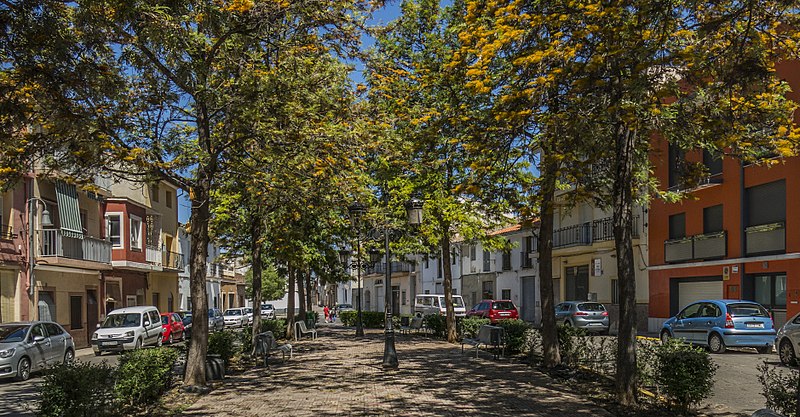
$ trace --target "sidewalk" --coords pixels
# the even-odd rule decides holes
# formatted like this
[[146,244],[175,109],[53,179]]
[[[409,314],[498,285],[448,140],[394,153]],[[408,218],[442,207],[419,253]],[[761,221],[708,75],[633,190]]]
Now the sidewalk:
[[549,378],[525,365],[493,361],[486,352],[478,359],[468,353],[462,354],[460,347],[421,336],[398,336],[396,345],[401,369],[386,372],[380,367],[383,349],[382,333],[369,330],[366,339],[356,340],[350,330],[335,326],[320,326],[318,339],[295,342],[295,358],[282,364],[278,359],[270,370],[259,368],[226,379],[226,383],[200,400],[181,414],[187,416],[223,415],[228,416],[457,416],[611,416],[608,412],[552,383]]

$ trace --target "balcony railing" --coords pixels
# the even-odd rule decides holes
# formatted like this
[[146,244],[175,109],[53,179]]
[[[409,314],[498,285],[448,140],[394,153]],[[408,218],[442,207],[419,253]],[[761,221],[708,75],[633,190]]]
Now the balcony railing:
[[533,261],[530,255],[534,252],[522,251],[520,252],[521,266],[523,268],[532,268],[533,264]]
[[786,231],[784,222],[779,222],[763,225],[752,226],[745,229],[746,241],[746,254],[750,255],[785,252],[786,244]]
[[[554,230],[553,248],[572,246],[590,245],[594,242],[608,241],[614,239],[614,226],[612,216],[581,224],[558,229]],[[639,216],[634,216],[632,220],[632,238],[636,239],[640,238],[640,227]]]
[[162,264],[162,252],[160,248],[156,245],[146,245],[146,261],[151,264],[160,265]]
[[[406,262],[391,262],[391,273],[400,272],[411,272],[412,268],[411,264]],[[366,269],[366,274],[386,274],[386,263],[379,263],[373,267]]]
[[163,267],[173,269],[180,270],[184,269],[184,258],[182,254],[165,250],[161,252],[162,259],[162,263]]
[[698,235],[665,241],[665,261],[669,263],[693,260],[700,260],[720,258],[724,258],[727,253],[727,235],[726,231]]
[[43,257],[62,257],[72,259],[104,263],[111,264],[111,245],[110,241],[87,237],[80,239],[71,238],[63,236],[60,229],[38,230],[40,239],[39,254]]
[[0,239],[12,239],[16,238],[16,235],[11,227],[7,225],[0,224]]

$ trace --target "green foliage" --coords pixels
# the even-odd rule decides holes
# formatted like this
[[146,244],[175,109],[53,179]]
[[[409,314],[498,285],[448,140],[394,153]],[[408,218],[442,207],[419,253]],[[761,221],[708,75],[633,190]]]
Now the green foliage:
[[286,320],[282,319],[277,319],[273,320],[261,320],[261,332],[271,331],[276,339],[286,339],[287,325]]
[[[362,311],[363,326],[366,328],[380,328],[384,327],[384,320],[385,314],[382,312],[366,311]],[[357,320],[357,311],[341,311],[337,317],[345,326],[356,326]]]
[[446,337],[446,317],[442,315],[436,314],[431,315],[426,315],[423,320],[424,324],[432,333],[434,337]]
[[[276,268],[272,265],[268,265],[262,270],[261,295],[261,301],[278,300],[285,296],[287,283],[285,277],[278,274]],[[252,291],[253,275],[252,269],[249,269],[245,274],[245,291],[247,299],[252,299],[253,295]]]
[[497,325],[503,328],[505,333],[506,353],[513,354],[522,352],[527,338],[527,332],[530,328],[529,324],[522,320],[506,319],[497,322]]
[[226,365],[236,353],[234,346],[235,334],[227,330],[225,331],[210,333],[208,340],[208,348],[207,353],[210,355],[219,355],[225,361]]
[[173,368],[178,357],[178,352],[172,348],[160,347],[161,348],[142,349],[126,352],[120,357],[116,384],[114,388],[116,397],[121,404],[127,407],[138,408],[155,403],[160,397],[165,392],[172,386],[174,375]]
[[558,326],[558,340],[562,361],[566,366],[577,366],[585,350],[581,347],[585,345],[580,342],[582,337],[586,337],[587,333],[584,329],[577,328],[570,326]]
[[672,338],[668,343],[660,345],[657,351],[658,363],[656,367],[656,382],[671,404],[685,413],[693,405],[698,403],[711,395],[714,382],[714,376],[718,367],[711,359],[710,355],[706,350],[683,343]]
[[490,320],[488,319],[477,317],[465,317],[459,321],[461,333],[462,337],[472,338],[476,337],[481,326],[484,325],[490,324]]
[[245,327],[238,332],[238,340],[240,344],[240,348],[242,353],[248,353],[252,350],[253,344],[253,331],[252,327]]
[[[310,321],[315,324],[319,322],[319,313],[315,311],[306,311],[306,322]],[[295,318],[295,322],[299,322],[300,320],[300,316],[296,314]]]
[[766,401],[766,407],[772,410],[788,417],[796,417],[797,405],[797,391],[800,377],[800,373],[794,370],[783,371],[765,362],[756,366],[759,373],[758,379],[762,386],[762,394]]
[[114,393],[114,369],[106,363],[94,364],[76,361],[70,364],[59,364],[46,372],[39,387],[38,408],[38,415],[48,417],[104,417],[117,415]]

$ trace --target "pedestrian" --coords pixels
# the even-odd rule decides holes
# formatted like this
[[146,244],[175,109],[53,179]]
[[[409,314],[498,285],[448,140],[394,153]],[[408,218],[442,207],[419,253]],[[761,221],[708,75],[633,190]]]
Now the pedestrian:
[[336,319],[336,309],[335,307],[330,311],[331,323],[334,323]]
[[326,304],[323,309],[324,314],[325,318],[325,323],[328,323],[330,315],[330,311],[328,306]]

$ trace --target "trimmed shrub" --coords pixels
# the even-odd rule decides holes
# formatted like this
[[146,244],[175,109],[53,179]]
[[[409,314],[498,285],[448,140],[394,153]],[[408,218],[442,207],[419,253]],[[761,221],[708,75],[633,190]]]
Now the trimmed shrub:
[[572,367],[578,366],[581,360],[585,355],[585,351],[586,343],[583,339],[587,334],[586,330],[569,326],[557,326],[558,334],[559,350],[563,364]]
[[[384,312],[362,311],[363,326],[366,328],[384,328]],[[357,318],[357,311],[343,311],[339,313],[338,319],[346,326],[356,326]]]
[[114,389],[117,400],[124,406],[133,407],[138,407],[155,403],[172,385],[174,373],[173,368],[178,355],[177,350],[163,347],[161,348],[143,349],[126,352],[120,358],[117,373],[117,381]]
[[426,327],[432,331],[434,337],[438,337],[442,338],[445,337],[446,331],[446,317],[441,315],[435,314],[424,316],[423,321]]
[[490,324],[490,320],[488,319],[476,317],[466,317],[459,320],[460,323],[461,337],[473,338],[476,337],[481,326],[485,325]]
[[261,332],[271,331],[276,339],[286,339],[287,325],[286,320],[282,319],[277,319],[273,320],[263,320],[261,323]]
[[208,354],[220,355],[220,357],[225,361],[226,365],[235,354],[234,341],[235,335],[228,331],[222,331],[209,334],[208,341]]
[[791,370],[787,372],[781,371],[764,363],[758,365],[757,369],[760,373],[758,378],[762,386],[762,394],[765,398],[767,408],[779,413],[788,417],[796,417],[797,403],[797,395],[798,379],[800,373]]
[[524,320],[508,319],[497,321],[497,325],[503,328],[505,334],[506,352],[509,354],[513,354],[522,352],[526,338],[526,332],[531,328]]
[[713,363],[708,352],[703,349],[685,344],[677,340],[671,339],[669,343],[661,344],[657,350],[658,362],[656,369],[656,382],[671,404],[683,412],[688,411],[691,406],[709,397],[712,392],[715,374],[718,366]]
[[253,331],[252,327],[247,327],[240,330],[238,336],[238,340],[240,344],[240,349],[242,353],[247,353],[249,354],[252,349],[253,339]]
[[59,364],[46,372],[39,387],[38,410],[38,415],[48,417],[52,416],[77,417],[92,416],[103,417],[117,415],[114,393],[114,369],[105,363],[94,364],[75,361],[70,364]]

